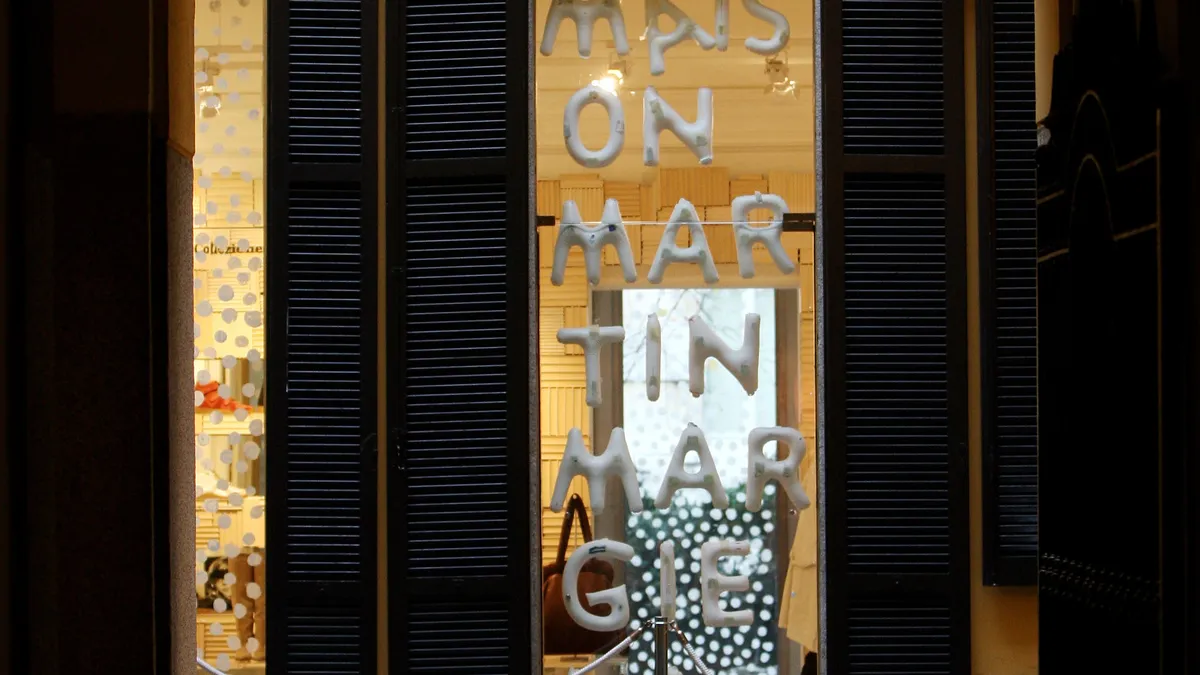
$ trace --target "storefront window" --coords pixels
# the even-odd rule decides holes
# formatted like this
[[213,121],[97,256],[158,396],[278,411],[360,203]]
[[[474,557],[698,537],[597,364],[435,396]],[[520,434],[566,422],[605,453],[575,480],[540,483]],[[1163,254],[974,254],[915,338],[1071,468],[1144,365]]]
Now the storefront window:
[[[657,658],[682,673],[798,674],[815,665],[817,626],[816,451],[813,96],[811,0],[733,3],[655,0],[645,2],[536,0],[537,203],[539,247],[543,614],[543,673],[559,675],[601,659],[596,673],[654,673]],[[674,593],[660,568],[666,541],[674,547]],[[781,472],[781,482],[764,481],[757,465]],[[718,543],[713,570],[701,558]],[[740,253],[735,227],[749,235]],[[707,604],[714,584],[729,585]]]
[[197,651],[199,659],[227,673],[265,673],[266,633],[266,550],[265,531],[267,442],[264,416],[266,364],[264,333],[265,292],[264,113],[265,0],[198,0],[195,9],[195,71],[196,153],[194,160],[194,362],[195,382]]

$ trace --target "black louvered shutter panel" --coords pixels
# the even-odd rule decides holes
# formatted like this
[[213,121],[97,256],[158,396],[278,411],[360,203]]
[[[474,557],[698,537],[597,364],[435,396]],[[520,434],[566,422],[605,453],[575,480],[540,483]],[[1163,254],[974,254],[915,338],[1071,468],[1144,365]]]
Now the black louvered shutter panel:
[[1036,583],[1037,523],[1036,174],[1036,109],[1034,0],[982,0],[978,35],[980,151],[980,312],[983,445],[983,583],[993,585],[1030,585]]
[[830,675],[901,673],[956,675],[969,671],[969,577],[967,476],[965,188],[964,184],[963,19],[961,0],[843,0],[823,3],[820,47],[823,87],[821,200],[825,328],[824,350],[826,503],[827,643],[824,655]]
[[388,5],[389,59],[388,289],[388,400],[391,458],[389,475],[390,669],[393,673],[462,673],[502,675],[532,672],[536,601],[531,595],[540,572],[531,540],[530,466],[536,456],[537,408],[532,334],[536,303],[530,121],[532,84],[531,17],[527,4],[492,0],[469,3],[411,0]]
[[268,5],[267,275],[267,390],[268,470],[267,559],[271,601],[267,646],[270,671],[282,673],[360,674],[374,672],[376,647],[376,333],[377,223],[376,81],[377,7],[371,0],[275,0]]

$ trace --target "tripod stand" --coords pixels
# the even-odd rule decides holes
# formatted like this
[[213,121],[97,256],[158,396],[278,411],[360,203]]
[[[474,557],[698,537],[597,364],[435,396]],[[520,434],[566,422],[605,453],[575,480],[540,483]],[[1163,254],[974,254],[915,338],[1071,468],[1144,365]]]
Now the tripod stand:
[[695,652],[686,636],[678,626],[673,617],[674,612],[670,611],[671,618],[659,615],[636,629],[627,637],[610,650],[583,668],[571,671],[572,675],[584,675],[592,672],[628,647],[640,634],[649,629],[654,630],[654,675],[669,675],[669,639],[671,631],[677,636],[685,652],[696,666],[701,675],[714,675],[712,671],[706,666]]

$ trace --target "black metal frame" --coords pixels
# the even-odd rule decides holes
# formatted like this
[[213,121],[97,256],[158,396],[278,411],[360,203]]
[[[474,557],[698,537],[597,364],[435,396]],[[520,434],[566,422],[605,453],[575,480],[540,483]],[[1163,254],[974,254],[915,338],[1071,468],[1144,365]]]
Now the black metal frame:
[[[968,419],[966,226],[965,25],[962,0],[943,0],[945,133],[943,156],[853,155],[844,152],[844,93],[842,0],[818,0],[816,54],[819,87],[817,102],[819,227],[818,248],[818,283],[821,290],[818,312],[819,369],[820,464],[822,523],[825,540],[822,580],[824,595],[822,669],[830,675],[849,673],[850,637],[846,626],[852,596],[866,595],[935,593],[950,600],[954,650],[950,657],[955,673],[970,670],[970,593]],[[945,177],[948,318],[947,322],[948,404],[950,447],[951,554],[949,575],[887,575],[850,573],[846,538],[848,465],[845,453],[847,426],[847,390],[843,379],[847,355],[842,338],[846,331],[844,193],[847,173],[941,174]]]
[[[377,116],[378,48],[378,0],[362,0],[362,155],[361,164],[292,164],[288,153],[289,65],[289,1],[273,0],[267,3],[265,144],[267,209],[265,258],[267,270],[266,335],[268,358],[276,353],[265,383],[272,444],[277,453],[286,453],[289,432],[287,372],[289,309],[281,291],[289,286],[288,193],[293,182],[318,180],[360,183],[362,214],[362,343],[362,532],[362,590],[358,605],[363,648],[362,661],[368,671],[375,671],[377,608],[377,536],[377,379],[377,258],[378,224],[377,203],[378,133]],[[286,547],[278,542],[267,557],[267,575],[273,579],[272,619],[268,621],[268,671],[284,673],[292,599],[296,596],[305,597],[306,604],[323,607],[340,606],[344,588],[291,581],[287,572],[289,564]],[[279,458],[268,463],[267,478],[271,503],[284,505],[267,519],[267,540],[281,542],[287,537],[288,465]]]
[[[532,2],[506,2],[506,55],[511,80],[524,73],[524,87],[510,85],[507,90],[506,157],[470,160],[406,159],[404,148],[405,113],[403,103],[407,52],[405,22],[407,0],[383,0],[386,4],[386,107],[387,111],[386,246],[387,365],[386,382],[387,429],[389,668],[391,672],[406,673],[409,599],[473,600],[484,598],[507,598],[514,637],[508,672],[532,672],[541,657],[540,567],[533,562],[540,558],[540,540],[533,535],[540,514],[530,509],[536,499],[536,459],[540,441],[537,374],[537,237],[533,212],[535,207]],[[527,216],[510,220],[507,236],[508,250],[528,250],[529,256],[508,256],[506,273],[509,308],[506,333],[512,345],[528,345],[528,351],[510,350],[508,378],[508,492],[511,540],[509,566],[513,576],[459,579],[449,584],[408,583],[407,480],[404,458],[406,373],[402,363],[406,348],[405,306],[406,298],[405,260],[407,252],[404,189],[409,178],[468,178],[500,175],[507,176],[508,211]],[[525,298],[525,312],[517,299]],[[518,649],[528,643],[528,653]],[[528,577],[516,576],[529,569]]]

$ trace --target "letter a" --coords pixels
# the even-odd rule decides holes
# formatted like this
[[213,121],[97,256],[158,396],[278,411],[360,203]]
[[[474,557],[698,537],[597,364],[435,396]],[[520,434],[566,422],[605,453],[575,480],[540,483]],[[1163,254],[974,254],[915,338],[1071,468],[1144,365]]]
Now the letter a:
[[615,477],[620,478],[631,512],[639,512],[643,509],[633,462],[630,456],[622,428],[617,427],[612,430],[608,445],[603,454],[596,456],[589,453],[584,442],[581,431],[573,427],[569,432],[564,455],[556,480],[550,506],[552,512],[562,512],[570,484],[575,476],[583,475],[587,481],[593,514],[601,514],[606,507],[605,489],[608,478]]
[[[697,488],[706,490],[711,494],[713,505],[718,508],[728,508],[729,500],[718,475],[715,464],[702,431],[695,425],[689,423],[688,427],[684,430],[668,464],[655,504],[657,509],[666,509],[670,507],[672,497],[680,488]],[[684,467],[684,458],[689,451],[694,451],[698,454],[701,465],[699,472],[693,474],[686,471]]]
[[[719,282],[719,277],[699,217],[693,205],[685,199],[681,198],[664,229],[655,257],[647,274],[647,280],[654,284],[661,283],[667,267],[674,262],[694,263],[699,265],[705,282],[711,284]],[[692,239],[691,245],[684,248],[679,247],[676,242],[678,230],[682,225],[687,225]]]

